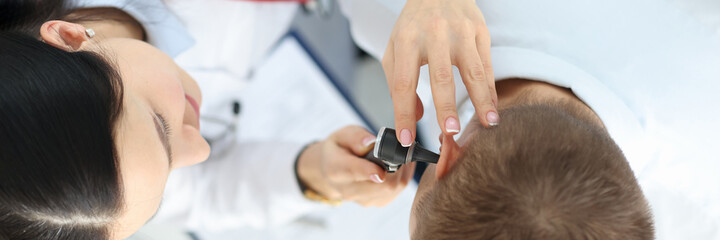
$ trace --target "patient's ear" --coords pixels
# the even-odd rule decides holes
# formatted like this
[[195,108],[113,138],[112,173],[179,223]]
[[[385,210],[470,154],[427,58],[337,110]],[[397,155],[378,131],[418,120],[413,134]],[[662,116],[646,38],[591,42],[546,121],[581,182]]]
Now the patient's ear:
[[436,166],[436,179],[442,179],[456,164],[461,152],[461,150],[459,146],[451,135],[442,135],[441,138],[441,144],[440,157]]
[[41,38],[44,42],[62,50],[69,51],[76,51],[82,48],[83,44],[89,40],[85,32],[86,28],[79,24],[77,24],[59,20],[53,20],[44,23],[40,29],[40,34]]

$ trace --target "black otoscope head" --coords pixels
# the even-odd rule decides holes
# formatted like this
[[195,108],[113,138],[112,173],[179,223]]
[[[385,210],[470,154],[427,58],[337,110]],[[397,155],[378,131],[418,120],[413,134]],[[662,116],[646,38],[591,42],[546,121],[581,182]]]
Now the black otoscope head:
[[416,142],[415,142],[408,147],[403,147],[398,141],[396,137],[396,133],[394,129],[383,127],[378,133],[374,148],[372,152],[368,154],[365,158],[375,163],[384,168],[388,172],[395,172],[401,165],[415,162],[438,163],[439,155],[422,147]]

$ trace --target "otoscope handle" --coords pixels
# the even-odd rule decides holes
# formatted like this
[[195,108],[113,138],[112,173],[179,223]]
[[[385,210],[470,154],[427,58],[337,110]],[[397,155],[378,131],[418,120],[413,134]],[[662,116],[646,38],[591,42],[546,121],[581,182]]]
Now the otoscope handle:
[[374,155],[372,151],[370,151],[364,158],[374,163],[382,168],[383,168],[384,171],[388,172],[388,167],[383,161],[379,159],[374,157]]

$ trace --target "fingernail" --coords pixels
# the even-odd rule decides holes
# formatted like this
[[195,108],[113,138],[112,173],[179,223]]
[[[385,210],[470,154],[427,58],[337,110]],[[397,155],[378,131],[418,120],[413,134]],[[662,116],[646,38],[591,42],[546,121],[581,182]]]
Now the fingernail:
[[378,174],[372,174],[370,177],[371,181],[375,182],[376,183],[383,183],[384,181],[384,180],[380,178]]
[[487,113],[486,118],[490,126],[497,126],[499,122],[499,116],[496,112],[492,111],[491,111]]
[[402,131],[401,129],[400,140],[401,144],[403,147],[407,147],[411,146],[412,142],[412,137],[410,131],[407,129],[403,129]]
[[367,137],[363,139],[363,144],[366,148],[367,147],[373,144],[374,143],[375,143],[376,138],[374,137]]
[[454,117],[448,117],[445,123],[445,127],[447,132],[450,133],[459,133],[460,129],[459,123],[457,119]]

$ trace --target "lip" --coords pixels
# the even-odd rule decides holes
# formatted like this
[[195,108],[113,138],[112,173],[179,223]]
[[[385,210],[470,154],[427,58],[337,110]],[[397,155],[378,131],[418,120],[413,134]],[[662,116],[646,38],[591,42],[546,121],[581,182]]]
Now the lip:
[[200,114],[199,109],[199,105],[197,101],[192,97],[186,94],[185,97],[186,99],[190,104],[195,112],[197,118],[198,126],[199,124]]

